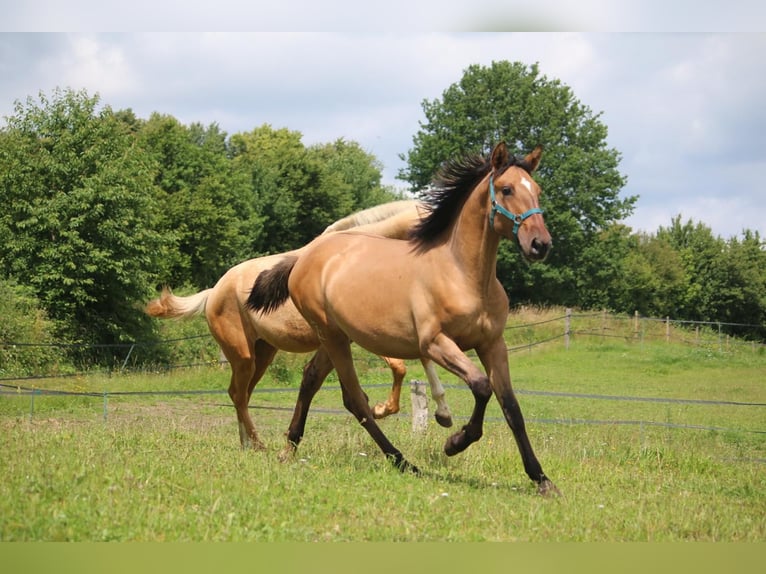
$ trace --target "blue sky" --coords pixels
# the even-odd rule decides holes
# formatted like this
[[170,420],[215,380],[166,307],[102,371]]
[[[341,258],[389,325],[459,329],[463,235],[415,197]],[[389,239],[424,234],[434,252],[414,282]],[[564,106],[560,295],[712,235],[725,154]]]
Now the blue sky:
[[[304,144],[344,139],[357,141],[383,163],[385,184],[405,186],[394,177],[403,164],[397,155],[410,149],[422,117],[422,100],[438,98],[472,64],[489,65],[494,59],[538,63],[542,73],[571,87],[577,99],[598,114],[609,129],[608,145],[622,152],[620,171],[629,177],[623,193],[640,196],[633,215],[625,222],[636,230],[654,231],[677,215],[709,225],[715,234],[730,238],[746,228],[766,234],[766,63],[766,35],[750,30],[730,32],[725,17],[715,23],[722,32],[648,30],[605,32],[597,19],[588,31],[474,33],[460,30],[443,32],[423,29],[295,32],[59,32],[68,23],[45,14],[41,33],[0,33],[0,117],[13,113],[13,102],[61,87],[83,88],[114,109],[131,108],[142,118],[156,111],[172,115],[184,122],[218,123],[228,134],[250,130],[265,123],[302,132]],[[582,16],[550,11],[516,18],[528,27],[549,29]],[[17,9],[7,21],[27,30],[24,9]],[[606,16],[627,18],[625,30],[633,13],[612,11]],[[467,21],[467,26],[491,26]],[[33,0],[28,5],[47,3]]]

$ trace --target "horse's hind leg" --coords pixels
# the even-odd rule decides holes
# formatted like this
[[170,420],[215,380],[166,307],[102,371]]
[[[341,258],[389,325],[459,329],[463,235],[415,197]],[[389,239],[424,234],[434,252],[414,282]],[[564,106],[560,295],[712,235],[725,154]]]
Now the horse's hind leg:
[[403,360],[385,357],[381,357],[387,364],[392,371],[393,381],[391,392],[387,400],[376,404],[373,409],[373,415],[377,420],[399,412],[400,408],[400,397],[402,385],[406,372],[406,366]]
[[[376,404],[373,408],[373,415],[377,420],[399,412],[400,408],[400,398],[403,381],[406,374],[406,366],[404,360],[382,357],[391,368],[394,379],[391,392],[387,400]],[[426,359],[421,359],[428,379],[432,397],[437,405],[435,416],[437,423],[442,426],[448,428],[453,425],[452,416],[446,400],[446,395],[433,363]]]
[[232,371],[232,375],[228,393],[236,409],[241,444],[244,449],[264,450],[265,446],[259,438],[250,414],[248,406],[252,391],[255,386],[271,363],[278,350],[264,341],[260,340],[255,343],[252,357],[239,353],[234,352],[232,348],[224,348],[224,352],[230,363]]
[[435,416],[437,423],[443,427],[448,428],[453,425],[452,416],[446,400],[446,394],[437,373],[434,363],[427,359],[421,359],[424,368],[428,379],[432,397],[437,405]]
[[258,436],[248,410],[249,395],[248,390],[249,382],[253,376],[255,368],[253,360],[239,358],[229,358],[232,373],[228,393],[236,411],[241,447],[245,449],[252,448],[256,450],[260,450],[265,448]]
[[367,397],[361,388],[354,368],[350,345],[344,334],[337,339],[323,338],[325,348],[335,367],[341,385],[344,405],[355,417],[370,435],[389,460],[401,471],[409,470],[415,473],[420,472],[417,468],[404,459],[403,455],[386,437],[375,421]]
[[321,347],[304,368],[301,384],[292,419],[286,434],[288,443],[279,454],[279,460],[285,462],[293,456],[298,445],[303,437],[307,417],[311,402],[327,376],[332,371],[333,366],[325,350]]

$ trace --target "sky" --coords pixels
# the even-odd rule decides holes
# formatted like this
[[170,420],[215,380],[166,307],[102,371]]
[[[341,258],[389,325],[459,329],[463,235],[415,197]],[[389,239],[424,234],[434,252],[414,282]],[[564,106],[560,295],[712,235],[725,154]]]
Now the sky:
[[[624,222],[636,231],[654,232],[677,216],[703,223],[724,238],[740,235],[743,229],[766,232],[766,35],[727,19],[728,10],[713,20],[685,21],[683,30],[661,27],[630,10],[615,13],[612,2],[585,0],[587,6],[603,7],[600,18],[622,18],[623,25],[610,26],[562,9],[539,13],[501,11],[495,19],[479,15],[485,0],[475,0],[472,12],[458,13],[438,31],[417,25],[388,30],[382,15],[375,26],[356,29],[345,22],[325,24],[326,13],[303,12],[292,23],[296,31],[288,32],[273,13],[262,31],[202,32],[194,25],[216,24],[215,17],[190,19],[182,32],[139,32],[115,28],[113,16],[109,32],[71,32],[66,15],[54,13],[57,3],[31,0],[8,13],[0,38],[0,126],[13,111],[15,102],[60,88],[84,89],[114,109],[130,108],[143,119],[155,111],[173,116],[183,123],[217,124],[230,135],[265,125],[302,132],[304,145],[330,142],[340,138],[357,142],[383,164],[383,184],[406,187],[396,176],[405,163],[398,157],[413,148],[413,138],[424,119],[422,101],[436,99],[473,64],[488,66],[493,61],[506,60],[539,65],[541,74],[560,81],[609,128],[607,144],[623,156],[618,169],[628,178],[621,195],[639,195],[633,214]],[[542,32],[472,32],[467,29],[546,29]],[[105,28],[103,19],[85,20],[76,29]],[[47,4],[50,9],[33,18],[28,8]],[[139,9],[146,0],[137,0],[131,5]],[[514,27],[501,23],[513,17]],[[159,3],[179,7],[182,2]],[[219,7],[236,1],[222,0]]]

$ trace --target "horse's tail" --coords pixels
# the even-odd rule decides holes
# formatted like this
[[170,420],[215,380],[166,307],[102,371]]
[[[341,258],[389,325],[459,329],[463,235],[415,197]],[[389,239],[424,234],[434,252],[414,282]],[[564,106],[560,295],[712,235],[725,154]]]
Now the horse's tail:
[[147,303],[145,307],[145,312],[152,317],[167,318],[186,318],[194,316],[204,312],[207,300],[212,288],[207,289],[190,296],[183,297],[174,295],[166,286],[162,291],[160,297]]
[[286,302],[289,296],[288,281],[291,272],[298,259],[298,256],[287,256],[273,267],[262,272],[258,276],[248,297],[246,305],[249,309],[263,313],[269,313],[274,311]]

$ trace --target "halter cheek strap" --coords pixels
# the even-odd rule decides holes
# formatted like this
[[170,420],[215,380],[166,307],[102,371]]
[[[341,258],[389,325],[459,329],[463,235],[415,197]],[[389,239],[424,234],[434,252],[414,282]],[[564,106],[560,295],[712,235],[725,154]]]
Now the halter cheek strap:
[[489,193],[491,208],[489,215],[490,228],[494,229],[494,222],[495,214],[499,212],[514,223],[514,226],[512,231],[514,235],[517,235],[519,227],[529,217],[537,213],[542,214],[543,210],[538,207],[532,208],[521,214],[515,214],[509,211],[497,203],[495,197],[495,192],[493,179],[493,175],[490,175],[489,186]]

